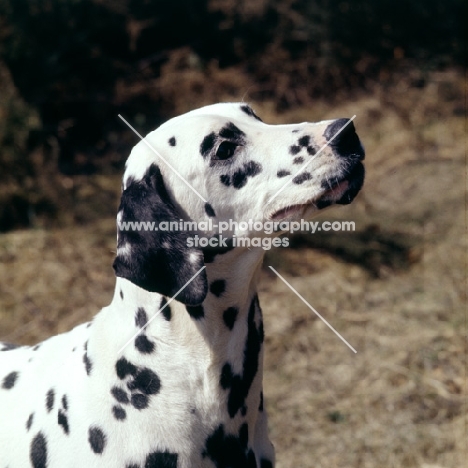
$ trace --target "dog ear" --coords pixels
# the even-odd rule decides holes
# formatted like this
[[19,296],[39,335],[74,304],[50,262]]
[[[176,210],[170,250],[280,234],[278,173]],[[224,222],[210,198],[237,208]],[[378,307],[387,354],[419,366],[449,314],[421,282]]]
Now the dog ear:
[[[142,179],[137,181],[129,178],[125,189],[122,194],[117,225],[118,234],[117,255],[113,264],[116,276],[127,279],[136,285],[150,292],[155,292],[171,297],[185,285],[204,265],[203,252],[199,249],[188,247],[187,242],[190,233],[183,231],[157,230],[160,221],[179,222],[181,217],[168,196],[159,167],[152,165]],[[207,278],[204,270],[177,295],[176,300],[188,305],[200,305],[207,295]]]

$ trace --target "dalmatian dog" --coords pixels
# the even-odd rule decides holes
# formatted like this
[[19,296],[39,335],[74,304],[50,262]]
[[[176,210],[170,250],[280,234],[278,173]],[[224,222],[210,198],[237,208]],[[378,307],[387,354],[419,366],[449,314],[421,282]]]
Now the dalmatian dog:
[[[269,439],[262,384],[264,327],[256,287],[265,250],[260,247],[236,246],[233,241],[240,232],[233,227],[225,244],[214,226],[222,221],[279,221],[305,219],[333,204],[349,204],[360,190],[364,177],[364,152],[352,123],[345,119],[287,125],[267,125],[244,103],[221,103],[195,110],[166,122],[134,147],[126,165],[118,221],[117,252],[115,260],[116,286],[111,304],[100,311],[92,321],[30,347],[0,343],[0,468],[272,468],[275,463],[274,449]],[[197,221],[199,230],[126,229],[121,226],[129,221],[179,223],[183,221]],[[219,245],[204,248],[193,242],[195,234],[219,241]],[[243,231],[243,237],[279,235]],[[346,128],[333,138],[345,124]]]

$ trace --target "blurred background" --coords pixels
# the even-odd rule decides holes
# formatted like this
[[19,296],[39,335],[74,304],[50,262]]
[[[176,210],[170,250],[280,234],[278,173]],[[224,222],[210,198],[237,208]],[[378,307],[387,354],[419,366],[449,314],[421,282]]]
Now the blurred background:
[[366,149],[367,177],[363,191],[353,205],[324,212],[321,220],[355,220],[357,231],[296,236],[290,249],[269,251],[265,265],[273,265],[359,351],[355,356],[266,268],[260,285],[266,332],[265,396],[279,467],[460,468],[468,463],[467,379],[466,68],[466,2],[461,0],[249,0],[0,0],[0,340],[30,344],[89,319],[111,300],[114,285],[115,221],[124,162],[137,139],[116,116],[120,113],[144,134],[169,118],[208,103],[247,100],[267,124],[312,121],[356,115],[355,125]]

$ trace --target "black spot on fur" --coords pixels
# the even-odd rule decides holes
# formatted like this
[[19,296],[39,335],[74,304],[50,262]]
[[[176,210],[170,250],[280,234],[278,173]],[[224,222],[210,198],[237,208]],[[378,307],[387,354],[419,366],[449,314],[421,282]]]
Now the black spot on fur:
[[123,379],[129,375],[133,377],[127,381],[127,387],[131,392],[130,399],[126,392],[120,388],[114,386],[111,390],[112,395],[120,403],[127,404],[130,402],[136,409],[143,409],[147,407],[149,403],[149,399],[148,395],[153,395],[159,393],[161,386],[160,380],[156,373],[147,368],[134,366],[123,358],[116,364],[118,376]]
[[258,298],[256,295],[251,302],[248,315],[248,330],[246,342],[244,348],[244,352],[243,371],[242,375],[234,374],[230,363],[225,363],[222,369],[220,379],[220,384],[223,389],[229,389],[228,402],[228,413],[232,419],[244,405],[251,385],[257,373],[258,369],[262,338],[260,329],[257,329],[255,322],[255,311],[259,309]]
[[223,319],[226,326],[231,330],[233,329],[238,313],[238,308],[234,307],[230,307],[224,311],[223,314]]
[[255,455],[253,451],[254,450],[249,450],[247,456],[247,468],[258,468],[257,465]]
[[173,147],[176,146],[176,141],[175,137],[171,137],[168,141],[169,145]]
[[147,395],[155,394],[159,392],[161,387],[161,383],[159,378],[156,373],[151,370],[147,368],[143,368],[140,370],[138,370],[133,380],[132,379],[126,386],[131,390],[138,390]]
[[231,185],[231,180],[229,175],[225,174],[223,175],[221,175],[220,178],[221,183],[228,187]]
[[103,431],[99,427],[95,426],[91,426],[88,431],[88,440],[91,448],[94,453],[98,454],[102,454],[104,450],[106,443],[106,437]]
[[200,306],[186,306],[186,309],[189,314],[193,319],[198,320],[204,317],[204,309],[202,305],[198,305]]
[[124,379],[127,375],[132,375],[136,374],[137,370],[137,367],[122,357],[116,363],[116,371],[117,375],[120,379]]
[[112,411],[115,418],[115,419],[120,420],[124,420],[126,417],[126,413],[125,409],[120,406],[113,406]]
[[245,168],[247,175],[248,176],[252,177],[258,174],[262,171],[262,169],[261,165],[253,161],[248,161],[250,162],[246,163]]
[[47,392],[46,397],[46,406],[47,412],[49,412],[53,409],[55,397],[55,393],[53,389],[51,389]]
[[167,304],[167,302],[166,298],[163,297],[161,300],[160,307],[162,310],[161,312],[166,321],[170,321],[172,317],[172,313],[171,309],[169,305],[165,305]]
[[209,203],[205,203],[205,210],[206,214],[210,217],[214,217],[216,216],[215,212],[213,208]]
[[245,424],[242,424],[239,430],[239,439],[242,446],[246,448],[248,444],[248,427],[247,423],[243,423]]
[[[188,247],[187,240],[193,233],[182,230],[177,231],[161,230],[156,231],[128,230],[118,228],[117,254],[113,265],[116,276],[124,278],[147,291],[171,297],[182,288],[177,297],[178,301],[188,305],[197,305],[202,303],[206,296],[207,290],[206,272],[201,271],[203,260],[199,249]],[[155,164],[149,167],[141,180],[127,179],[127,185],[122,194],[119,210],[122,222],[156,220],[169,223],[180,219],[180,213],[166,190],[161,172]],[[125,255],[127,249],[121,250],[125,247],[131,248],[131,255]],[[194,253],[196,262],[187,261]],[[170,243],[170,249],[166,248],[166,243]]]
[[304,162],[304,158],[302,157],[297,157],[293,160],[293,164],[302,164]]
[[263,390],[260,394],[260,400],[259,407],[259,411],[262,411],[263,413],[264,407],[264,401]]
[[219,133],[220,137],[229,140],[242,144],[245,142],[245,138],[246,134],[235,125],[231,121],[221,129]]
[[297,184],[301,184],[306,181],[312,179],[312,175],[308,172],[301,172],[300,174],[293,178],[293,183]]
[[143,354],[149,354],[153,352],[155,348],[155,344],[148,339],[146,335],[142,334],[139,334],[135,339],[135,346],[137,350]]
[[216,134],[213,132],[206,136],[205,136],[201,144],[200,148],[200,152],[203,157],[207,157],[213,148],[216,140]]
[[245,163],[242,169],[238,170],[233,174],[232,179],[232,184],[234,188],[239,189],[245,186],[247,182],[248,177],[253,177],[261,173],[262,169],[261,165],[253,161],[248,161],[250,162]]
[[83,355],[83,361],[85,365],[85,368],[87,375],[91,375],[90,374],[92,370],[92,361],[90,360],[88,355],[86,351]]
[[111,393],[114,397],[119,403],[127,404],[129,403],[129,399],[127,394],[123,389],[114,386],[111,390]]
[[19,373],[15,371],[8,374],[8,375],[4,377],[2,385],[2,388],[9,390],[9,389],[13,388],[17,380]]
[[247,184],[249,177],[253,177],[261,173],[262,169],[261,165],[253,161],[248,161],[250,162],[245,163],[241,169],[236,170],[232,176],[225,174],[221,175],[220,178],[221,183],[228,187],[232,185],[234,188],[239,189],[243,187]]
[[307,147],[309,145],[310,141],[310,136],[306,135],[305,135],[298,140],[298,144],[303,147]]
[[148,455],[145,462],[144,468],[177,468],[178,454],[166,452],[155,452]]
[[277,173],[277,177],[280,178],[287,177],[285,176],[291,175],[291,172],[290,172],[286,170],[279,170]]
[[[248,429],[246,424],[242,424],[238,436],[226,433],[223,425],[218,426],[216,430],[205,440],[205,449],[202,455],[204,458],[208,457],[214,464],[216,468],[256,468],[254,451],[248,449]],[[253,459],[254,464],[251,463]]]
[[222,295],[226,288],[226,281],[221,279],[213,281],[210,285],[210,292],[216,296],[219,297]]
[[35,345],[32,349],[33,351],[37,351],[40,347],[42,345],[39,344],[37,345]]
[[273,468],[273,465],[271,461],[267,459],[263,459],[263,457],[260,461],[260,468]]
[[26,423],[26,427],[28,431],[29,431],[32,425],[34,417],[34,413],[31,413],[28,418],[27,422]]
[[69,433],[69,428],[67,415],[61,410],[59,410],[58,415],[58,423],[63,429],[65,434],[68,435]]
[[221,371],[220,382],[220,384],[223,389],[227,389],[231,387],[233,380],[234,375],[233,373],[231,364],[227,363],[225,363]]
[[313,145],[313,140],[311,143],[311,138],[309,135],[305,135],[300,138],[299,139],[297,144],[296,145],[292,145],[289,150],[290,154],[294,156],[298,154],[302,149],[302,148],[306,148],[308,154],[310,155],[314,155],[316,154],[316,150]]
[[30,447],[30,460],[33,468],[47,468],[47,442],[45,436],[40,432],[32,439]]
[[134,408],[141,410],[147,408],[147,407],[149,403],[149,397],[143,394],[135,393],[137,394],[132,394],[131,399],[131,403]]
[[142,328],[147,324],[148,320],[147,314],[144,308],[143,307],[139,307],[136,312],[135,317],[135,323],[138,328]]
[[301,150],[302,149],[301,146],[295,145],[291,145],[289,149],[289,153],[294,156],[298,154]]
[[64,394],[61,399],[62,407],[58,412],[58,423],[63,429],[65,434],[67,435],[69,434],[69,430],[68,417],[66,413],[68,409],[68,400],[66,395]]
[[1,347],[0,351],[9,351],[20,347],[20,345],[9,343],[1,343],[0,346],[2,346],[2,349]]
[[250,106],[246,105],[242,105],[241,108],[242,111],[246,114],[252,117],[261,122],[263,122],[261,118],[256,115],[256,114]]
[[120,297],[123,301],[124,298],[124,295],[122,289],[120,289]]

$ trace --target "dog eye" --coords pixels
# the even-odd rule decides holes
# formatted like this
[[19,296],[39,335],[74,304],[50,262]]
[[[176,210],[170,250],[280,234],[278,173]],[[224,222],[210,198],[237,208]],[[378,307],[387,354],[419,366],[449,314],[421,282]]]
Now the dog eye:
[[228,141],[223,141],[219,146],[216,152],[215,159],[224,160],[231,158],[235,153],[235,151],[238,145],[235,143]]

